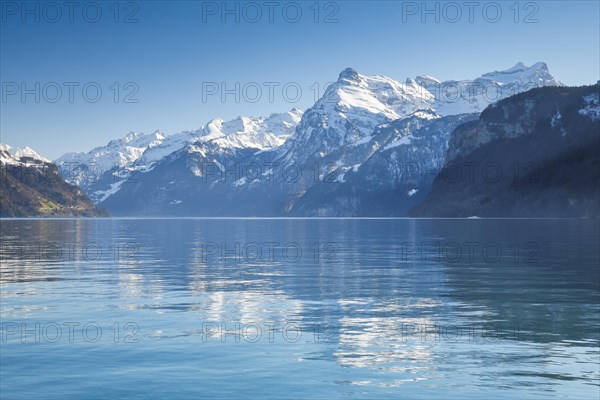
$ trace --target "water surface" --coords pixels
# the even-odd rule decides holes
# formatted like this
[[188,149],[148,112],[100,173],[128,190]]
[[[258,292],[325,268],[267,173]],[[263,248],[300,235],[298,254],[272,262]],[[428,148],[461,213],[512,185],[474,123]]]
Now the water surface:
[[2,220],[0,393],[3,398],[209,398],[483,398],[598,398],[600,387],[599,343],[600,289],[598,221],[558,220],[335,220],[80,219],[76,220]]

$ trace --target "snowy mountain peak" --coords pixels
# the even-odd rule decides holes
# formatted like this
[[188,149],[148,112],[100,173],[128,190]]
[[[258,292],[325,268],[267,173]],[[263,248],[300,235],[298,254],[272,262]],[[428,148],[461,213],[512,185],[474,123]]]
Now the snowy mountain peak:
[[[107,182],[106,174],[117,174],[122,179],[134,171],[147,172],[154,168],[155,164],[169,155],[193,143],[209,142],[222,148],[248,148],[265,150],[280,146],[294,130],[302,115],[302,111],[296,108],[288,112],[271,114],[268,118],[240,116],[229,121],[218,118],[213,119],[199,129],[167,135],[158,130],[150,134],[131,132],[122,138],[109,141],[107,145],[97,147],[86,153],[66,153],[55,161],[67,182],[81,186],[96,201],[103,199],[112,193],[113,187],[98,187],[102,181]],[[114,178],[110,177],[109,181],[114,183]]]
[[538,70],[543,70],[549,73],[547,64],[543,62],[537,62],[531,66],[531,69]]
[[0,161],[7,164],[22,164],[26,163],[21,158],[31,159],[45,163],[50,163],[50,160],[47,159],[39,154],[34,150],[27,146],[23,148],[12,147],[7,144],[0,144]]
[[434,85],[439,85],[441,82],[437,79],[433,77],[425,75],[420,75],[415,78],[415,82],[419,85],[426,88],[429,87],[436,86]]
[[292,133],[302,116],[303,112],[296,107],[290,111],[283,113],[274,113],[267,117],[250,117],[240,116],[229,121],[225,121],[221,119],[212,119],[203,129],[205,133],[196,140],[202,142],[210,141],[222,147],[241,148],[253,148],[261,150],[267,150],[281,145]]
[[272,133],[277,136],[285,139],[292,134],[295,128],[300,121],[304,112],[298,108],[294,107],[291,111],[283,113],[275,113],[271,114],[267,119],[266,117],[265,123],[269,128]]
[[338,81],[340,83],[345,82],[350,83],[354,83],[359,82],[360,78],[360,76],[357,71],[352,68],[349,67],[344,70],[339,74]]
[[246,131],[246,129],[250,129],[251,121],[247,118],[239,116],[229,121],[226,121],[221,124],[222,135],[225,136],[232,134],[241,133]]
[[505,72],[508,72],[519,71],[527,68],[523,62],[519,61],[512,67],[506,70]]
[[28,146],[25,146],[25,147],[21,149],[17,148],[14,151],[14,156],[18,157],[19,158],[26,157],[45,162],[49,163],[50,161],[32,149]]
[[537,62],[528,68],[524,63],[519,61],[512,67],[506,70],[502,71],[496,71],[496,73],[509,73],[520,72],[526,70],[548,70],[547,64],[543,62]]
[[124,137],[123,141],[125,142],[129,142],[136,139],[142,135],[141,133],[138,133],[131,131]]
[[303,113],[304,112],[300,109],[294,106],[289,112],[279,113],[271,113],[267,119],[277,119],[293,121],[298,120],[302,117]]
[[480,79],[491,80],[501,84],[509,84],[519,83],[524,85],[541,86],[557,86],[562,84],[551,75],[547,66],[544,62],[538,62],[529,67],[528,67],[520,61],[511,68],[504,70],[491,72],[481,75]]
[[161,140],[162,140],[166,138],[166,136],[162,131],[158,130],[157,130],[152,133],[152,134],[156,139]]
[[329,86],[324,95],[305,113],[294,134],[281,149],[282,156],[289,160],[299,161],[314,155],[322,157],[345,146],[369,141],[376,126],[413,115],[428,119],[443,116],[482,112],[489,104],[519,92],[540,86],[561,85],[556,79],[552,77],[544,63],[537,63],[529,68],[520,62],[507,70],[490,72],[472,80],[441,82],[435,78],[425,75],[418,76],[414,79],[408,78],[403,83],[384,76],[372,76],[362,75],[352,68],[347,68],[340,73],[337,82]]
[[303,113],[299,108],[293,108],[291,111],[282,113],[273,113],[266,117],[252,117],[240,116],[228,121],[218,118],[213,119],[208,122],[203,129],[205,133],[201,138],[205,140],[212,139],[219,137],[241,134],[248,135],[253,135],[259,133],[267,133],[279,137],[286,137],[290,135],[297,124],[300,120]]
[[215,118],[213,119],[212,119],[205,125],[204,130],[207,135],[218,135],[221,130],[222,126],[225,121],[223,119],[219,118]]

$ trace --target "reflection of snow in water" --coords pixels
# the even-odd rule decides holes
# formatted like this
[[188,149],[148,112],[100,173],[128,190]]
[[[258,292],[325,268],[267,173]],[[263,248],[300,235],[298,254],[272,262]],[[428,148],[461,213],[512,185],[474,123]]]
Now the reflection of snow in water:
[[[416,342],[412,336],[410,325],[419,326],[433,325],[431,318],[408,318],[403,316],[403,308],[397,304],[388,304],[375,310],[375,313],[390,313],[390,316],[382,317],[351,317],[347,315],[340,319],[339,336],[339,347],[334,355],[341,366],[357,368],[370,368],[390,372],[413,374],[407,381],[421,380],[426,378],[418,376],[419,372],[431,368],[426,365],[432,362],[431,344]],[[341,306],[345,307],[349,304],[342,301]],[[354,384],[366,384],[366,382],[354,382]]]

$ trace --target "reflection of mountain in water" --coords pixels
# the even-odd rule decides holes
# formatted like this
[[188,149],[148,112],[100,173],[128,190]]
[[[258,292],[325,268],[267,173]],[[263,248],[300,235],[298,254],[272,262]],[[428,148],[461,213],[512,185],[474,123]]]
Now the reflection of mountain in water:
[[[367,381],[351,380],[343,384],[393,386],[424,379],[434,381],[455,368],[469,368],[472,379],[490,379],[489,360],[501,358],[524,374],[536,374],[540,359],[548,362],[543,372],[559,378],[594,379],[593,374],[581,372],[592,365],[582,346],[598,346],[598,255],[592,244],[598,242],[598,227],[589,221],[554,220],[126,220],[6,221],[2,223],[2,293],[10,296],[16,284],[60,281],[63,288],[80,282],[88,293],[104,292],[103,296],[85,298],[90,308],[118,310],[144,315],[155,337],[194,336],[205,322],[217,322],[282,326],[291,322],[303,330],[302,360],[333,360],[341,366],[366,370]],[[104,252],[101,260],[19,260],[19,242],[60,244],[93,243]],[[275,250],[272,259],[257,259],[252,251],[240,257],[236,243],[242,248],[252,243],[264,249],[267,243],[287,244],[303,253],[294,263]],[[478,243],[477,250],[492,243],[504,252],[497,262],[489,262],[476,250],[471,261],[466,251],[468,244]],[[554,359],[568,353],[582,364],[571,371],[560,371]],[[514,243],[522,251],[529,242],[538,245],[538,252],[520,252],[515,263]],[[505,329],[502,333],[487,332],[493,340],[485,340],[485,326]],[[456,339],[456,327],[473,329]],[[522,333],[515,337],[509,329],[520,323]],[[464,251],[460,260],[456,259],[456,245]],[[209,244],[217,244],[217,252],[209,253]],[[447,328],[446,336],[440,334],[440,328]],[[530,258],[538,259],[537,263],[524,262]],[[115,259],[115,244],[121,253]]]

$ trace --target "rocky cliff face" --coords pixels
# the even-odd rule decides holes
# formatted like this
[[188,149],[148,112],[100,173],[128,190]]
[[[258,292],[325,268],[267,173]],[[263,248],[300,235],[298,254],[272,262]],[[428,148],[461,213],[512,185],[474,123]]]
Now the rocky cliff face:
[[[382,125],[375,129],[369,144],[377,150],[347,167],[339,165],[331,170],[327,176],[312,186],[299,198],[294,202],[290,210],[291,215],[306,216],[405,216],[408,210],[419,202],[428,193],[434,177],[443,165],[449,138],[454,128],[463,123],[477,118],[478,114],[465,114],[442,117],[431,111],[420,111],[406,118]],[[339,155],[333,153],[331,157],[333,167]]]
[[599,85],[582,87],[548,87],[535,89],[510,97],[488,107],[481,114],[479,120],[461,125],[454,131],[450,140],[445,165],[434,181],[431,191],[425,200],[411,211],[412,216],[445,217],[600,217],[600,118]]

